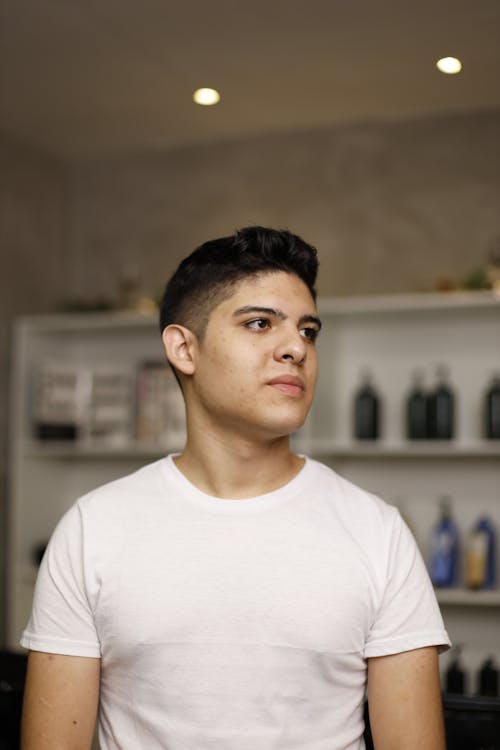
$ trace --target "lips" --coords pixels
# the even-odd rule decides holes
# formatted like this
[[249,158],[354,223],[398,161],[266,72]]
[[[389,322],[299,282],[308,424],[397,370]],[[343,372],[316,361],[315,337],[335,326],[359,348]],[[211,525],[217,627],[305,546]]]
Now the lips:
[[300,377],[291,375],[281,375],[269,381],[268,385],[286,394],[287,395],[296,397],[302,395],[305,388],[303,380]]

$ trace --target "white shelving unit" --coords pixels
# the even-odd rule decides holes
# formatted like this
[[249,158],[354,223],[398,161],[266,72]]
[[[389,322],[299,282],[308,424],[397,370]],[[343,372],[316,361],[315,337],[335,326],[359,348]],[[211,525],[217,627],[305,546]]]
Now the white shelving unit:
[[[320,374],[316,399],[305,427],[292,439],[296,449],[325,461],[346,477],[400,507],[411,526],[425,556],[432,525],[436,519],[439,495],[451,495],[454,514],[463,536],[481,514],[490,515],[500,533],[500,441],[485,441],[482,429],[482,409],[485,391],[494,372],[500,371],[500,297],[488,292],[472,293],[424,294],[321,300],[318,307],[324,326],[319,340]],[[182,440],[174,435],[169,445],[143,445],[132,440],[119,446],[95,443],[43,442],[34,439],[31,410],[32,376],[41,361],[54,361],[89,366],[121,366],[133,372],[143,360],[162,358],[163,354],[156,319],[139,315],[117,314],[59,315],[19,319],[14,332],[14,360],[11,409],[9,596],[8,646],[15,648],[30,609],[36,571],[32,548],[47,539],[59,517],[79,495],[106,481],[125,474],[147,462],[182,447]],[[500,657],[500,590],[472,592],[459,588],[436,592],[453,642],[464,644],[464,662],[473,671],[490,652]],[[446,363],[457,399],[456,437],[450,441],[409,441],[404,438],[404,403],[415,367],[428,374],[428,385],[432,385],[438,363]],[[368,366],[382,401],[382,437],[374,444],[355,442],[352,437],[352,402],[362,368]]]
[[[304,434],[304,450],[319,457],[349,479],[398,506],[411,526],[424,556],[428,560],[430,531],[438,516],[438,501],[441,494],[452,497],[452,508],[462,539],[480,515],[491,516],[500,534],[500,441],[485,441],[483,434],[483,408],[485,392],[494,372],[500,371],[500,297],[488,293],[422,294],[322,301],[319,308],[326,323],[319,340],[321,367],[317,396]],[[490,654],[495,654],[500,664],[500,590],[475,592],[463,590],[461,582],[456,589],[436,591],[445,621],[453,643],[463,645],[463,661],[469,675],[475,674],[480,663]],[[413,371],[418,368],[426,373],[426,386],[434,385],[436,366],[442,362],[447,365],[457,401],[456,437],[450,441],[407,441],[404,436],[404,406]],[[374,445],[352,440],[352,403],[362,369],[368,366],[383,404],[382,436]],[[441,659],[442,670],[447,668],[448,654]],[[497,582],[500,578],[500,567],[497,559]]]

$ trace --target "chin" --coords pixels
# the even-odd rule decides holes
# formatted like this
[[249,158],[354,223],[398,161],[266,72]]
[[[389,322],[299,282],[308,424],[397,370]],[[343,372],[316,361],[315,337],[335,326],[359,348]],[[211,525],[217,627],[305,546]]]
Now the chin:
[[277,437],[282,437],[289,436],[301,428],[305,422],[306,417],[304,416],[299,419],[297,418],[291,418],[273,421],[267,423],[264,428],[273,433]]

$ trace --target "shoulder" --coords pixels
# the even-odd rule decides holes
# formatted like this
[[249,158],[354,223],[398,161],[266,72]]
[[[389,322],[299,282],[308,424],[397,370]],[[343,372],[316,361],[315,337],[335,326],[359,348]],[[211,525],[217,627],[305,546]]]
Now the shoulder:
[[408,570],[413,564],[416,553],[416,544],[398,509],[375,494],[355,484],[324,464],[308,459],[311,469],[309,484],[311,488],[307,498],[311,514],[314,514],[316,524],[332,541],[344,564],[347,560],[350,570],[359,572],[358,585],[363,581],[368,581],[369,596],[373,596],[373,605],[375,612],[380,605],[388,583],[395,569]]
[[106,483],[75,499],[61,518],[56,529],[57,534],[82,535],[90,542],[105,539],[110,535],[124,533],[126,529],[131,529],[143,519],[146,507],[153,513],[155,507],[160,508],[165,499],[166,491],[164,476],[164,458],[144,466],[129,474]]
[[138,505],[144,507],[144,502],[163,495],[165,491],[164,472],[163,464],[167,459],[161,459],[148,464],[129,474],[101,485],[80,497],[75,504],[83,514],[96,510],[109,511],[115,509],[121,513]]
[[328,466],[316,460],[308,458],[307,462],[310,475],[311,484],[316,494],[321,497],[322,501],[341,515],[364,524],[376,521],[389,527],[400,522],[401,517],[397,508],[375,494],[353,483]]
[[369,567],[387,568],[402,535],[406,531],[404,522],[398,509],[375,494],[355,484],[320,462],[308,459],[311,469],[310,484],[315,515],[320,515],[322,524],[334,534],[336,539],[342,538],[352,547],[356,549],[360,559],[366,560]]
[[145,523],[155,526],[158,513],[155,509],[161,509],[165,504],[166,489],[163,475],[165,458],[142,467],[136,471],[102,485],[76,499],[60,519],[52,535],[50,545],[51,551],[58,550],[74,556],[80,548],[88,555],[108,556],[119,545],[131,540]]

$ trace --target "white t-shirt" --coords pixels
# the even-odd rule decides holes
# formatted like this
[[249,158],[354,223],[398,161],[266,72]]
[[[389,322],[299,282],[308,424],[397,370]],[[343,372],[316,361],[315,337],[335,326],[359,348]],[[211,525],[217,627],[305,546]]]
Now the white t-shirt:
[[38,576],[32,615],[20,643],[30,650],[102,658],[99,735],[102,750],[358,750],[364,747],[362,736],[367,658],[433,645],[445,648],[450,644],[426,570],[413,538],[396,509],[348,482],[326,466],[308,458],[299,474],[283,488],[254,498],[233,500],[215,498],[197,490],[167,457],[83,496],[63,517],[53,535]]

